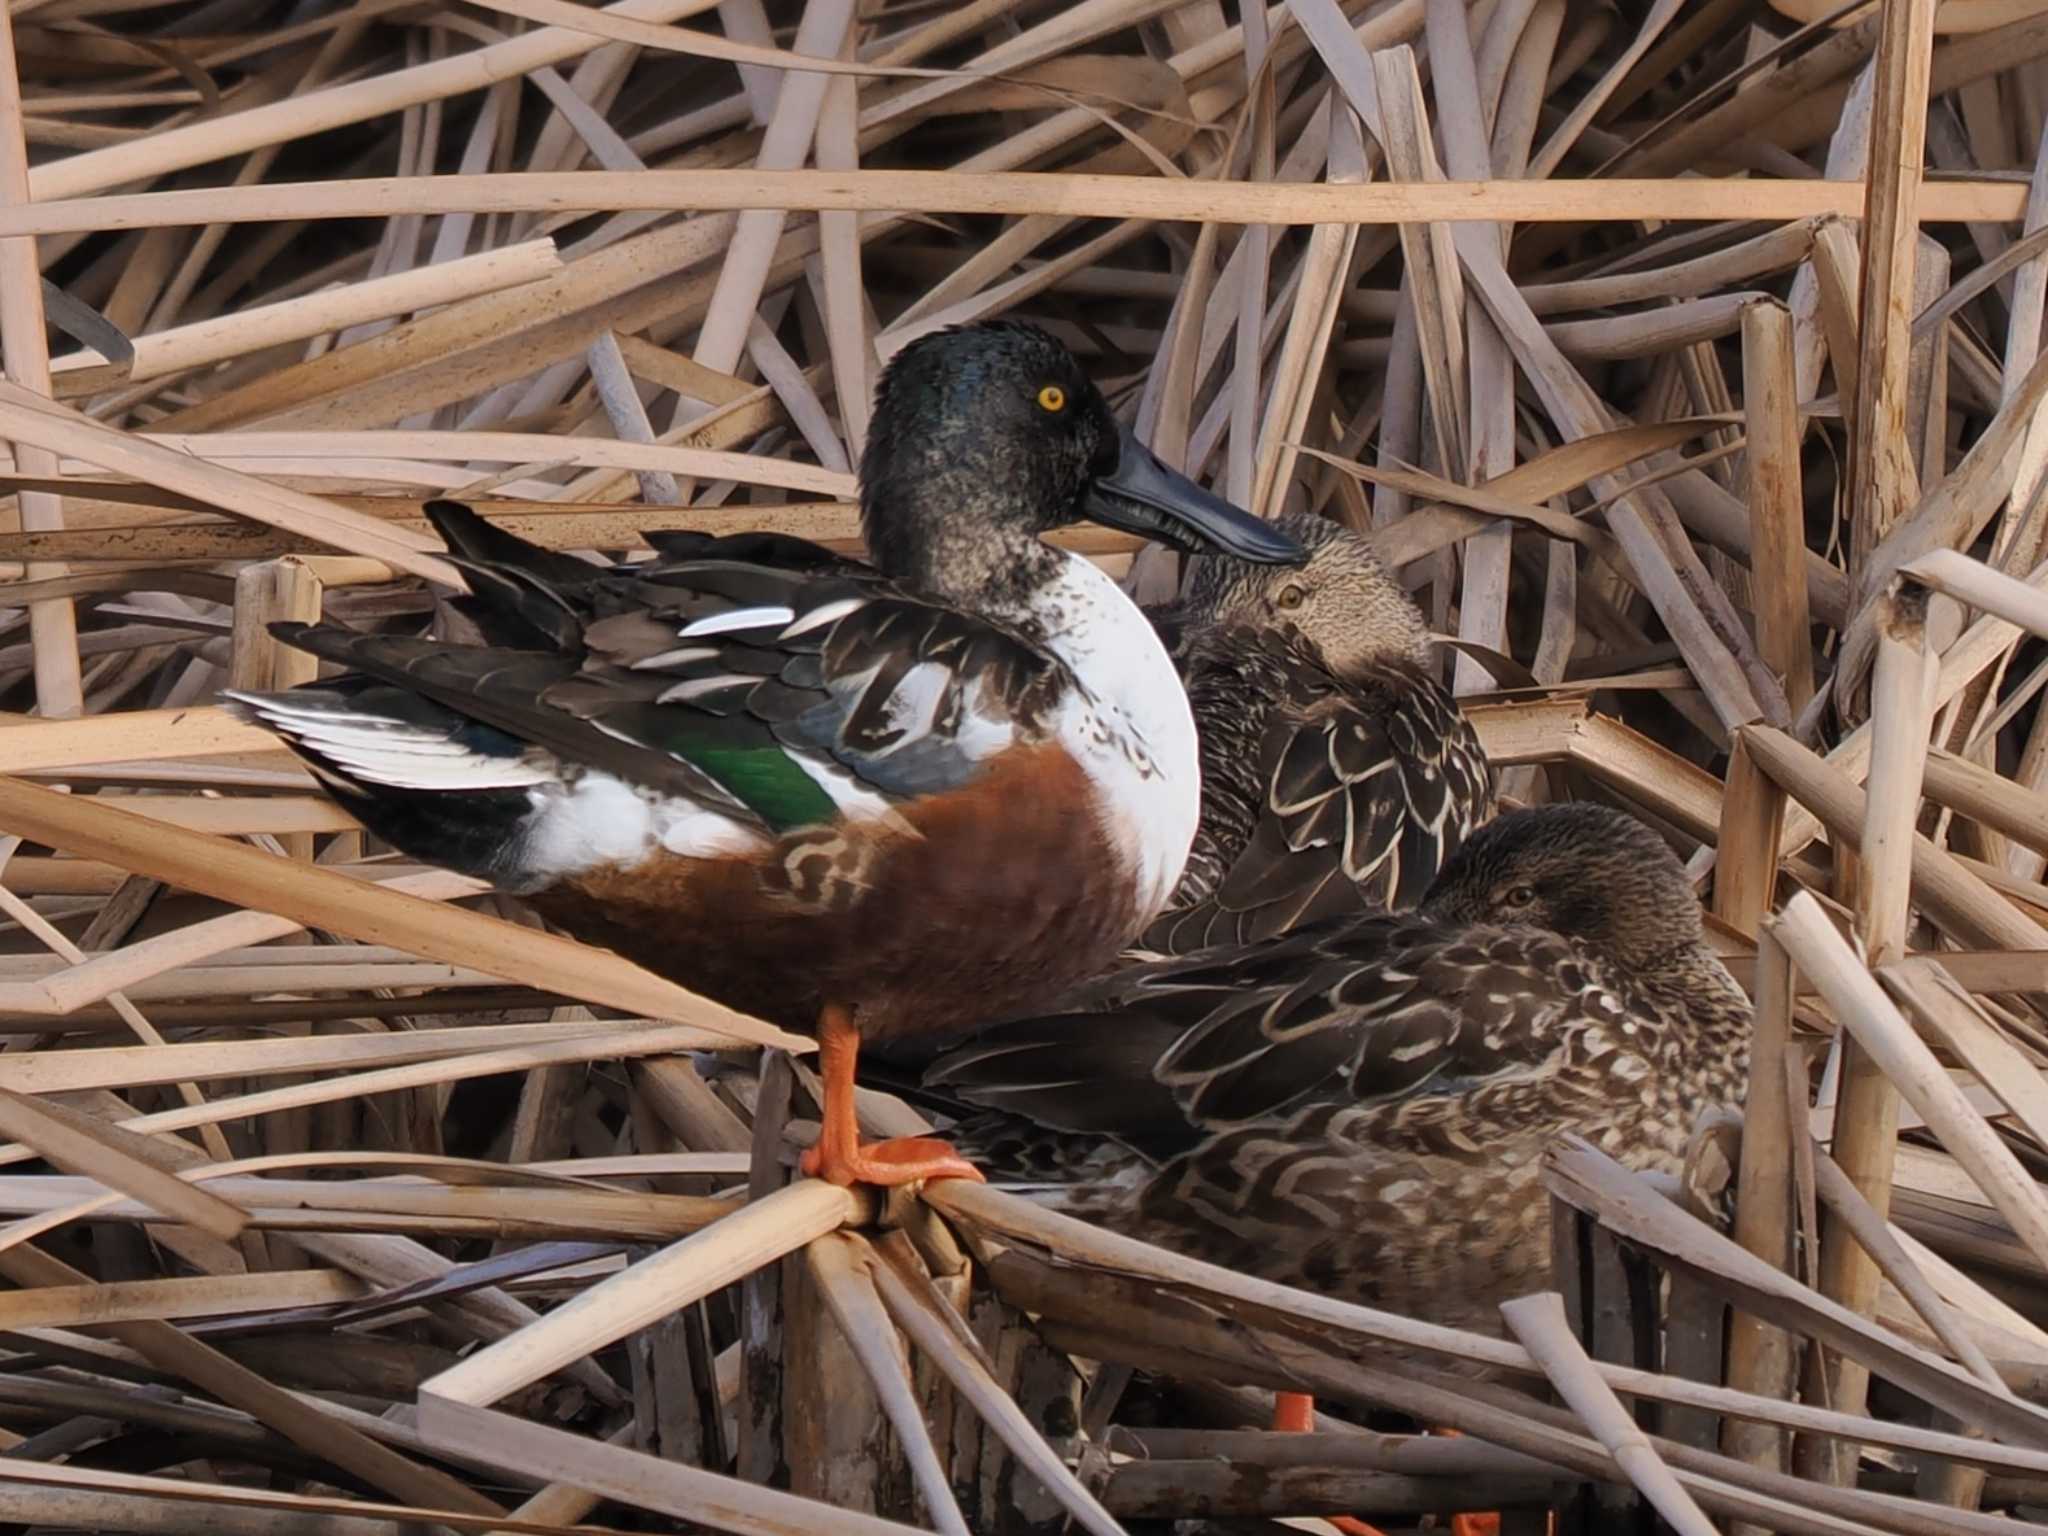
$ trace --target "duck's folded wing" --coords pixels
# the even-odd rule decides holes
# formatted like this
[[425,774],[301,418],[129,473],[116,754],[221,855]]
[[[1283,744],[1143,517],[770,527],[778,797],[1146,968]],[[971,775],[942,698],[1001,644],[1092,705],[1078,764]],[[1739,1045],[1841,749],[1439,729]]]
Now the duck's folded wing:
[[[651,705],[656,686],[624,680],[613,692],[609,710],[586,714],[559,706],[556,693],[577,683],[581,659],[572,655],[448,644],[428,638],[363,634],[335,626],[277,623],[271,630],[285,642],[349,669],[355,677],[239,700],[300,749],[358,786],[457,792],[493,786],[503,776],[502,764],[525,750],[546,765],[542,778],[557,778],[563,764],[604,773],[662,795],[697,801],[765,830],[766,824],[690,754],[666,750],[640,734],[611,728],[606,713],[626,717]],[[492,749],[439,762],[433,782],[421,781],[415,759],[461,737],[462,721],[490,728]],[[393,703],[409,695],[439,710],[409,713]],[[365,694],[361,678],[385,687]],[[465,766],[475,774],[474,784],[462,780]]]
[[1076,1011],[992,1028],[978,1044],[941,1060],[930,1077],[968,1102],[1024,1114],[1061,1130],[1124,1136],[1167,1154],[1203,1135],[1287,1115],[1312,1104],[1385,1101],[1547,1073],[1583,1026],[1620,1013],[1620,1003],[1573,945],[1528,928],[1453,932],[1415,918],[1377,918],[1327,925],[1279,940],[1130,968],[1075,997]]
[[1187,1120],[1171,1090],[1154,1077],[1153,1069],[1181,1032],[1168,1018],[1078,1012],[1052,1015],[992,1027],[975,1040],[942,1054],[924,1073],[923,1085],[944,1098],[995,1114],[979,1126],[977,1140],[1001,1140],[989,1125],[1028,1141],[1030,1129],[1095,1138],[1113,1136],[1174,1149],[1187,1130]]
[[[994,757],[1013,744],[1044,739],[1071,678],[1061,663],[1025,640],[970,614],[909,595],[872,576],[712,561],[668,564],[654,580],[676,598],[600,620],[584,631],[590,658],[577,677],[551,690],[549,701],[658,750],[690,751],[706,720],[788,760],[840,809],[870,810],[971,783]],[[700,762],[745,798],[741,779],[761,769],[721,760]],[[619,698],[645,688],[649,698],[621,710]]]
[[[991,1025],[975,1041],[945,1054],[926,1071],[925,1083],[970,1104],[1020,1117],[1056,1131],[1117,1139],[1160,1159],[1186,1149],[1207,1133],[1180,1086],[1163,1069],[1191,1039],[1219,1040],[1236,1030],[1261,1043],[1253,1049],[1273,1060],[1260,1021],[1279,1009],[1320,963],[1313,935],[1296,935],[1261,945],[1225,947],[1199,955],[1129,967],[1068,993],[1057,1013]],[[1282,1070],[1305,1086],[1341,1071],[1345,1058],[1343,1043],[1327,1036],[1296,1039]],[[1284,1100],[1296,1091],[1247,1064],[1266,1091]],[[1324,1045],[1338,1048],[1321,1060]]]
[[[1040,740],[1068,678],[1048,653],[977,618],[897,591],[875,575],[832,558],[833,566],[789,569],[729,559],[669,561],[644,576],[602,572],[573,589],[552,571],[493,566],[499,579],[472,585],[503,628],[557,626],[551,651],[461,646],[420,638],[360,634],[330,626],[275,625],[281,639],[545,752],[559,764],[604,772],[644,790],[702,805],[743,826],[772,833],[858,814],[880,814],[896,803],[970,782],[992,757],[1017,740]],[[378,739],[397,750],[411,746],[381,721]],[[348,721],[322,721],[330,735]]]
[[1533,928],[1446,930],[1421,920],[1395,918],[1335,925],[1308,936],[1316,961],[1273,979],[1185,1032],[1155,1069],[1193,1120],[1213,1130],[1245,1125],[1315,1102],[1367,1103],[1464,1092],[1483,1084],[1548,1074],[1583,1023],[1623,1009],[1597,969],[1568,941]]
[[1492,814],[1493,775],[1477,736],[1449,696],[1419,673],[1403,669],[1368,690],[1324,695],[1301,714],[1269,729],[1262,753],[1259,812],[1243,849],[1206,900],[1160,918],[1144,941],[1155,953],[1178,955],[1221,944],[1255,942],[1336,917],[1360,913],[1407,911],[1419,903],[1437,872],[1471,830]]
[[488,637],[525,634],[580,658],[577,667],[533,702],[585,722],[613,740],[690,764],[773,828],[782,829],[956,787],[1014,740],[1037,738],[1068,677],[1049,654],[985,620],[901,591],[870,568],[812,542],[775,532],[648,534],[659,558],[649,563],[603,568],[534,547],[453,502],[435,502],[427,512],[472,583],[470,610]]

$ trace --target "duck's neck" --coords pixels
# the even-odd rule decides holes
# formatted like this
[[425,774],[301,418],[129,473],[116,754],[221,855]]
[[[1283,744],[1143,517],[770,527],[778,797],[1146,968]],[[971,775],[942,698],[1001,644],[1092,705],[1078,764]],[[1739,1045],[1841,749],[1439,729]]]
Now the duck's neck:
[[1712,947],[1702,940],[1681,946],[1655,962],[1630,965],[1639,984],[1659,998],[1674,1003],[1690,1015],[1707,1022],[1708,1026],[1739,1037],[1745,1044],[1750,1028],[1751,1001]]
[[906,461],[901,448],[882,465],[863,465],[862,519],[871,556],[882,571],[914,589],[970,612],[1011,614],[1025,609],[1033,592],[1057,580],[1063,557],[1010,517],[1008,508],[992,509],[990,503],[1018,495],[1018,488],[999,484],[961,464],[961,453],[925,453]]

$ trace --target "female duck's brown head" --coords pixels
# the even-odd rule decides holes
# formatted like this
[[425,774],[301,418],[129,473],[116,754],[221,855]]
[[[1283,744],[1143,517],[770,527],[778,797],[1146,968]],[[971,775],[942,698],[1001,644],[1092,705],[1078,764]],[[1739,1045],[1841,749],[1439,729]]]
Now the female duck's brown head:
[[1342,680],[1358,681],[1393,662],[1427,666],[1430,634],[1416,605],[1362,537],[1320,516],[1291,512],[1274,520],[1274,526],[1308,550],[1306,562],[1297,567],[1257,565],[1225,557],[1204,557],[1194,562],[1182,600],[1158,621],[1163,629],[1189,636],[1239,626],[1259,632],[1283,632],[1308,649],[1328,672]]
[[1542,806],[1500,817],[1475,831],[1440,871],[1421,909],[1427,915],[1451,922],[1530,925],[1563,934],[1631,970],[1650,970],[1689,952],[1703,940],[1699,901],[1682,864],[1661,837],[1635,818],[1605,806],[1578,802]]

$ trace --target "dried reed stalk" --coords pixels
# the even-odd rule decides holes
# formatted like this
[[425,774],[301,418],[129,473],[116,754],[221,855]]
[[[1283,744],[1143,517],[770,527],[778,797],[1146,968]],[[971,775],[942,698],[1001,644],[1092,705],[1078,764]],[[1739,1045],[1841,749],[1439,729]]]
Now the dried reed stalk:
[[[2045,1351],[2021,1304],[2048,1269],[2023,1140],[2048,1145],[2045,724],[2048,424],[2048,186],[2038,100],[2048,21],[2009,0],[1900,0],[1834,17],[1815,5],[1466,6],[1451,0],[1103,0],[1023,11],[1000,0],[879,10],[832,0],[513,0],[271,16],[240,0],[190,18],[70,0],[23,0],[0,31],[0,435],[16,520],[0,533],[0,830],[15,840],[0,876],[0,1198],[20,1317],[82,1320],[89,1300],[33,1246],[86,1219],[125,1341],[237,1407],[224,1413],[114,1389],[137,1358],[68,1324],[16,1335],[0,1411],[14,1515],[115,1529],[212,1528],[564,1528],[605,1497],[738,1530],[815,1527],[810,1506],[726,1478],[773,1479],[785,1410],[861,1396],[861,1444],[905,1446],[904,1466],[853,1470],[957,1531],[951,1490],[1029,1472],[1095,1530],[1121,1509],[1174,1518],[1207,1490],[1258,1516],[1317,1486],[1390,1516],[1450,1507],[1471,1467],[1227,1440],[1156,1463],[1116,1462],[1119,1369],[1095,1375],[1073,1443],[1049,1447],[1004,1379],[1022,1327],[985,1353],[959,1320],[992,1307],[938,1212],[1062,1344],[1233,1379],[1443,1416],[1526,1453],[1482,1475],[1646,1480],[1688,1529],[1701,1509],[1753,1529],[1990,1532],[2044,1475],[2038,1417],[2006,1391]],[[417,633],[454,577],[419,510],[446,493],[553,549],[635,553],[653,529],[772,530],[859,551],[853,480],[879,366],[933,326],[1008,313],[1052,328],[1167,461],[1264,511],[1319,511],[1364,532],[1461,652],[1449,673],[1516,800],[1599,794],[1645,813],[1680,843],[1759,1006],[1730,1245],[1598,1163],[1565,1155],[1553,1177],[1568,1199],[1735,1310],[1725,1384],[1588,1362],[1538,1318],[1567,1405],[1348,1357],[1389,1344],[1542,1382],[1530,1352],[1259,1285],[1043,1221],[992,1191],[936,1187],[901,1218],[924,1262],[838,1229],[868,1209],[784,1177],[791,1070],[674,1053],[789,1039],[536,926],[472,882],[395,863],[272,740],[209,707],[219,685],[289,686],[314,672],[264,631],[279,616]],[[1806,1335],[2013,1444],[1786,1399],[1790,1338]],[[265,1424],[398,1506],[214,1483]],[[105,1419],[193,1451],[169,1479],[43,1462]],[[1926,1465],[1911,1497],[1793,1480],[1777,1464],[1795,1434],[1846,1476],[1865,1445]],[[1826,1088],[1848,1190],[1813,1155],[1804,1029],[1818,1021],[1846,1041]],[[1825,889],[1824,837],[1863,956],[1848,954],[1798,888]],[[1681,1408],[1645,1452],[1607,1394]],[[1148,602],[1171,599],[1179,567],[1147,553],[1128,577]],[[1135,541],[1079,530],[1060,539],[1123,573]],[[162,1323],[216,1284],[205,1347]],[[1806,1284],[1823,1192],[1831,1304]],[[876,1129],[918,1116],[864,1091]]]

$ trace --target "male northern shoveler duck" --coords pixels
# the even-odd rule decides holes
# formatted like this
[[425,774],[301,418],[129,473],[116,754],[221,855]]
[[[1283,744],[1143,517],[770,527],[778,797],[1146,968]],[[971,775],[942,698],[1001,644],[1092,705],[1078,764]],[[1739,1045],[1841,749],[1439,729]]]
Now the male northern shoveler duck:
[[1041,330],[997,322],[933,334],[899,351],[881,379],[861,468],[861,512],[873,569],[775,535],[658,537],[659,561],[607,568],[533,548],[449,502],[429,510],[472,590],[460,604],[485,635],[485,646],[287,624],[278,634],[353,674],[279,694],[237,696],[238,706],[282,736],[366,827],[416,857],[494,881],[564,928],[730,1005],[819,1037],[825,1092],[822,1134],[804,1167],[842,1184],[978,1174],[938,1141],[858,1144],[851,1093],[858,1041],[928,1033],[1039,1006],[1104,967],[1145,928],[1175,890],[1196,827],[1200,795],[1194,723],[1168,654],[1139,610],[1090,562],[1041,542],[1045,532],[1085,518],[1196,552],[1286,564],[1303,558],[1295,541],[1166,468],[1121,427],[1073,357]]
[[1180,667],[1197,724],[1202,774],[1202,815],[1193,848],[1168,910],[1146,933],[1142,948],[1173,956],[1218,944],[1258,941],[1328,917],[1407,909],[1419,902],[1444,861],[1493,810],[1494,776],[1476,733],[1429,669],[1429,632],[1418,609],[1363,538],[1321,517],[1295,513],[1274,520],[1310,552],[1305,566],[1281,569],[1212,555],[1196,560],[1181,602],[1152,616]]
[[[1499,1333],[1498,1303],[1548,1284],[1551,1247],[1539,1162],[1556,1137],[1576,1132],[1634,1168],[1678,1172],[1699,1114],[1742,1101],[1751,1005],[1704,939],[1699,906],[1681,864],[1661,839],[1626,814],[1586,803],[1509,812],[1474,832],[1444,868],[1416,913],[1326,923],[1277,940],[1131,968],[1082,990],[1071,1013],[1007,1026],[937,1062],[927,1081],[995,1113],[955,1128],[963,1148],[1020,1178],[1056,1181],[1048,1197],[1064,1211],[1244,1272],[1448,1325]],[[1307,1428],[1307,1399],[1284,1394],[1275,1428]]]

